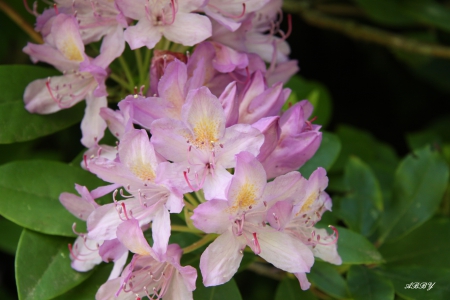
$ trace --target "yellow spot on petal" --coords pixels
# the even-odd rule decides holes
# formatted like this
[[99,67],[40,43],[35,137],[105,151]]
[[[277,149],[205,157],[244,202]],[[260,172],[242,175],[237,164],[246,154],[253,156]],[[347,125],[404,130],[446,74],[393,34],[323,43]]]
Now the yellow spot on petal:
[[237,195],[233,204],[234,205],[229,208],[229,212],[235,212],[238,210],[248,209],[249,207],[254,205],[257,203],[256,198],[256,188],[254,184],[250,182],[246,182],[246,183],[242,185],[237,193]]
[[78,47],[77,46],[73,38],[69,36],[68,36],[60,45],[59,49],[66,58],[72,61],[83,61],[83,57],[82,53]]
[[156,176],[152,166],[141,161],[138,161],[134,163],[129,167],[132,173],[137,177],[143,181],[154,181],[154,180]]
[[193,129],[194,135],[194,141],[191,141],[194,145],[200,148],[203,148],[208,145],[208,146],[217,142],[219,138],[219,128],[220,124],[218,120],[216,120],[209,118],[205,117],[195,122]]
[[301,209],[297,214],[298,215],[302,213],[304,213],[308,211],[311,206],[315,201],[318,197],[319,195],[317,191],[314,191],[314,192],[310,194],[304,203]]

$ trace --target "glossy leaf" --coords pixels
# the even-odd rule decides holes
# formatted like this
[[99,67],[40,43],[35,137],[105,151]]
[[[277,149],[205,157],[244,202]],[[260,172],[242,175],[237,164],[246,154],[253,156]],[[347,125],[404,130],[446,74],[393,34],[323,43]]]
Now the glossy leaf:
[[82,232],[84,227],[85,222],[76,218],[65,209],[59,202],[59,195],[63,192],[68,192],[77,193],[74,189],[74,184],[76,183],[87,186],[91,188],[102,185],[102,181],[86,171],[57,162],[49,161],[32,161],[20,161],[14,162],[0,166],[0,193],[3,195],[0,198],[0,214],[11,221],[21,226],[40,232],[53,235],[70,236],[75,236],[72,230],[72,223],[77,222],[77,230]]
[[449,174],[448,166],[439,153],[431,151],[428,146],[416,151],[404,159],[397,170],[394,183],[394,200],[390,207],[386,207],[381,224],[382,235],[379,242],[381,242],[398,238],[413,230],[422,224],[432,216],[438,207],[441,201],[448,182]]
[[83,104],[76,105],[75,107],[58,112],[53,114],[47,115],[32,114],[25,110],[22,100],[5,103],[0,103],[0,126],[2,129],[0,132],[0,143],[5,144],[26,141],[51,134],[66,128],[80,121],[84,112]]
[[402,11],[413,18],[418,22],[424,24],[430,25],[443,30],[450,31],[450,10],[445,6],[440,4],[435,1],[425,0],[415,0],[413,1],[405,1],[402,6]]
[[234,279],[231,279],[230,281],[222,285],[209,287],[205,287],[202,283],[197,284],[197,287],[193,294],[193,298],[196,300],[227,300],[231,299],[242,300],[241,295]]
[[106,282],[111,272],[113,266],[113,262],[108,264],[102,264],[96,267],[92,273],[89,279],[83,282],[79,285],[60,296],[53,299],[54,300],[67,300],[90,299],[95,299],[95,296],[100,286]]
[[8,220],[4,218],[0,217],[0,229],[1,227],[0,236],[0,250],[4,251],[14,256],[16,251],[19,239],[22,232],[23,228]]
[[427,267],[441,267],[450,269],[450,245],[449,241],[446,237],[450,223],[450,219],[446,218],[437,218],[429,221],[402,238],[391,243],[385,243],[378,249],[390,266],[400,266],[415,265]]
[[[395,292],[403,298],[408,299],[430,299],[443,300],[450,299],[450,285],[448,284],[450,281],[450,269],[416,266],[405,266],[391,267],[387,266],[386,268],[374,270],[379,274],[393,283],[395,290]],[[412,283],[427,283],[426,288],[424,289],[417,289],[405,288]],[[435,283],[430,289],[429,283]]]
[[33,66],[17,65],[4,65],[0,67],[0,129],[0,144],[5,144],[30,140],[50,134],[66,128],[80,121],[84,113],[84,105],[80,104],[72,108],[48,115],[44,115],[32,114],[24,109],[23,94],[26,87],[30,82],[36,79],[43,78],[57,74],[58,72],[52,69]]
[[331,133],[327,132],[322,132],[322,140],[321,144],[319,148],[312,158],[305,163],[299,170],[304,178],[308,178],[312,173],[315,170],[319,167],[323,167],[327,170],[329,170],[337,158],[339,154],[341,148],[341,144],[339,138],[335,135]]
[[373,20],[386,25],[394,25],[399,26],[410,25],[414,23],[414,18],[405,13],[402,8],[398,1],[386,0],[379,0],[375,1],[369,0],[354,0]]
[[375,273],[374,273],[364,266],[352,265],[347,274],[347,281],[349,289],[353,299],[358,300],[385,300],[394,299],[395,294],[393,285],[390,281]]
[[339,236],[338,243],[338,252],[341,257],[344,264],[374,264],[383,262],[383,258],[378,251],[369,240],[363,236],[353,231],[340,227],[338,227]]
[[442,144],[442,140],[438,133],[434,131],[430,130],[425,130],[423,131],[407,134],[406,138],[410,149],[413,150],[425,147],[426,146],[435,146],[440,145]]
[[349,294],[346,282],[336,269],[330,264],[324,262],[316,261],[313,266],[310,273],[306,275],[312,284],[313,284],[322,291],[336,299],[344,299],[349,298]]
[[71,268],[68,246],[69,243],[73,243],[73,239],[44,235],[25,229],[22,234],[19,243],[15,263],[17,286],[20,300],[51,299],[73,288],[88,278],[91,274],[90,272],[84,273],[77,272]]
[[296,300],[300,299],[305,300],[315,300],[317,299],[310,290],[303,291],[300,287],[299,281],[295,278],[285,277],[278,286],[276,293],[275,300]]
[[286,83],[285,87],[289,88],[292,90],[291,94],[284,107],[284,110],[288,109],[290,105],[294,104],[300,101],[305,99],[309,100],[314,107],[312,117],[317,117],[316,121],[314,121],[315,124],[319,124],[325,127],[330,122],[332,106],[330,94],[325,86],[318,82],[307,80],[297,75],[295,75]]
[[17,99],[22,99],[25,89],[30,82],[37,79],[46,78],[50,76],[54,76],[60,74],[57,70],[50,68],[45,68],[36,66],[26,65],[0,65],[0,103],[4,103],[14,101]]
[[339,214],[347,225],[354,231],[358,232],[365,236],[369,236],[375,229],[381,212],[383,207],[383,200],[381,190],[378,182],[370,167],[366,164],[356,157],[350,157],[346,166],[344,176],[345,184],[349,192],[340,200]]

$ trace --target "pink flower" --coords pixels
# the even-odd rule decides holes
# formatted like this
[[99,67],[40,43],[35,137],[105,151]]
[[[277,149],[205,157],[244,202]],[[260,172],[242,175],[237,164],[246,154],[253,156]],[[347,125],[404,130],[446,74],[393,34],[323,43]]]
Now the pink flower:
[[243,255],[244,246],[249,246],[255,253],[282,270],[294,273],[308,272],[314,261],[312,253],[303,243],[287,234],[266,225],[265,217],[267,210],[267,203],[264,199],[270,199],[273,192],[273,186],[266,185],[266,177],[264,169],[254,156],[246,152],[242,152],[236,156],[236,166],[235,173],[226,194],[226,201],[214,199],[199,205],[194,211],[192,219],[196,227],[208,233],[216,233],[221,234],[214,242],[210,244],[201,256],[200,266],[205,286],[211,286],[225,283],[236,273]]
[[167,247],[167,252],[160,258],[157,257],[146,240],[136,220],[121,224],[118,233],[119,239],[135,253],[132,260],[122,273],[121,277],[107,282],[101,286],[96,295],[96,300],[111,299],[128,299],[132,300],[147,296],[150,299],[171,299],[175,300],[182,299],[192,299],[192,291],[195,290],[195,283],[197,276],[196,270],[192,266],[181,267],[180,262],[182,251],[178,245],[172,244]]
[[225,169],[235,167],[234,155],[242,151],[248,151],[257,156],[260,147],[263,142],[263,136],[259,131],[249,125],[240,124],[225,128],[226,119],[220,101],[205,87],[189,92],[185,103],[182,108],[182,121],[165,118],[154,121],[151,126],[152,142],[160,154],[180,167],[180,174],[184,174],[186,181],[193,190],[204,189],[206,199],[225,198],[225,190],[232,175]]
[[181,0],[177,1],[147,0],[115,0],[119,9],[125,16],[138,21],[136,25],[128,27],[124,33],[125,39],[129,44],[131,49],[139,48],[145,46],[151,49],[158,43],[162,36],[173,42],[189,46],[197,44],[211,36],[211,23],[207,17],[197,14],[191,12],[203,5],[204,0]]

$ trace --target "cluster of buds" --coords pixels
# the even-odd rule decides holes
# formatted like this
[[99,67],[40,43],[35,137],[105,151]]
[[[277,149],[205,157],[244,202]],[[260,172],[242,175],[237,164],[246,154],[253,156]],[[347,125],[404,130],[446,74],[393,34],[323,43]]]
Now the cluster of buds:
[[[86,112],[81,124],[83,145],[88,147],[81,166],[110,184],[90,191],[85,187],[76,185],[79,195],[62,193],[59,200],[76,217],[87,222],[87,233],[81,233],[70,249],[73,268],[79,271],[88,271],[101,262],[115,262],[108,281],[100,287],[96,299],[139,299],[144,296],[153,299],[192,299],[197,273],[195,267],[179,265],[183,250],[176,244],[169,244],[171,233],[171,214],[184,214],[187,227],[216,238],[204,251],[199,261],[204,286],[220,285],[230,280],[237,271],[246,247],[276,267],[296,275],[303,290],[310,287],[305,274],[310,272],[315,256],[334,264],[341,264],[336,248],[337,231],[330,235],[325,229],[314,228],[324,212],[331,209],[331,199],[325,191],[328,181],[325,170],[320,167],[306,180],[297,170],[314,155],[321,142],[320,126],[309,121],[313,108],[307,100],[296,103],[283,113],[282,109],[291,91],[282,85],[298,70],[297,62],[288,59],[289,47],[285,40],[288,34],[280,30],[282,0],[114,0],[55,0],[55,6],[38,15],[36,29],[42,33],[45,43],[41,45],[29,44],[23,49],[35,61],[43,61],[56,67],[64,75],[33,81],[27,88],[24,96],[26,107],[30,112],[51,113],[86,100]],[[148,91],[135,92],[118,103],[118,111],[108,108],[105,81],[110,73],[109,64],[123,54],[126,42],[131,49],[145,47],[152,49],[163,38],[170,42],[194,48],[191,54],[154,49],[149,72],[150,79]],[[93,59],[85,54],[85,45],[101,41],[100,54]],[[107,127],[118,140],[115,146],[99,144]],[[110,193],[114,202],[100,206],[95,200]],[[126,266],[130,250],[134,255]]]

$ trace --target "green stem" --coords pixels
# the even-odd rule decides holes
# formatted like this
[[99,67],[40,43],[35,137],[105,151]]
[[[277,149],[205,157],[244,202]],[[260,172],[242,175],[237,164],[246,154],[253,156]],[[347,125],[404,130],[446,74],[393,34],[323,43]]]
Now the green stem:
[[198,202],[192,195],[187,193],[188,194],[184,194],[184,196],[189,202],[191,204],[195,207],[194,208],[198,206],[199,203]]
[[149,86],[150,64],[150,60],[153,51],[147,48],[146,49],[146,50],[144,58],[143,66],[144,66],[146,71],[147,71],[144,78],[144,81],[143,81],[145,85]]
[[118,74],[113,73],[111,75],[110,73],[110,78],[120,84],[123,88],[127,88],[129,87],[129,83],[124,80],[117,75]]
[[202,231],[195,228],[189,228],[185,226],[177,225],[171,225],[171,229],[172,231],[183,232],[187,232],[196,234],[199,233],[203,233]]
[[192,205],[190,202],[186,201],[184,201],[185,206],[191,211],[192,211],[194,210],[196,206]]
[[144,83],[145,74],[144,73],[142,56],[139,48],[134,50],[139,76],[139,85],[143,85]]
[[124,56],[119,56],[118,60],[123,70],[128,81],[129,82],[128,87],[131,93],[135,92],[134,91],[135,83],[129,68],[127,63],[123,57]]
[[210,234],[206,235],[201,239],[198,241],[187,247],[183,248],[183,252],[184,254],[189,253],[197,249],[198,249],[212,241],[219,235],[216,234]]

